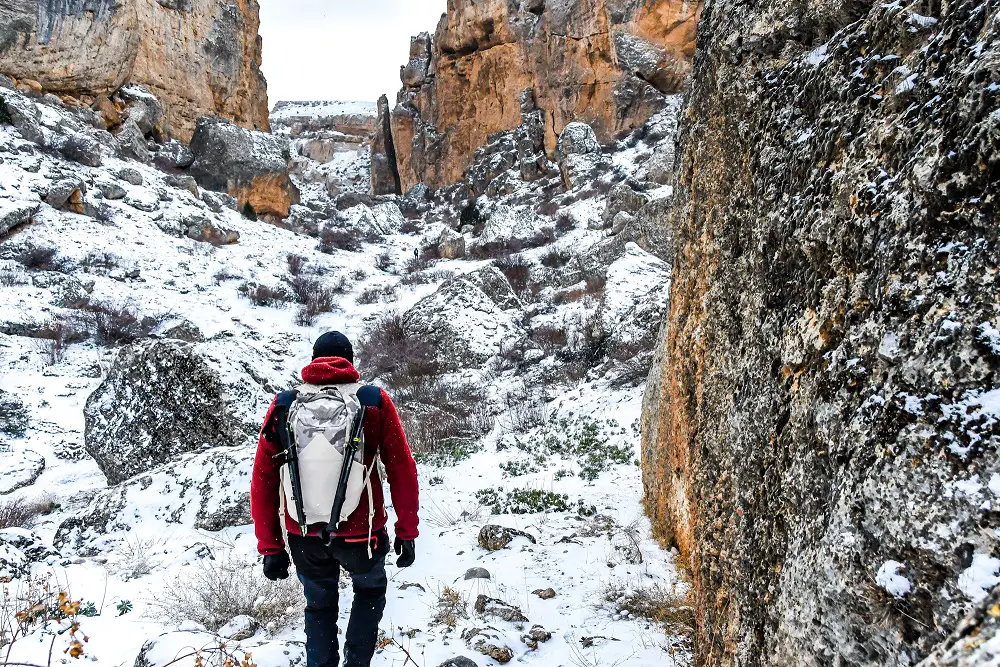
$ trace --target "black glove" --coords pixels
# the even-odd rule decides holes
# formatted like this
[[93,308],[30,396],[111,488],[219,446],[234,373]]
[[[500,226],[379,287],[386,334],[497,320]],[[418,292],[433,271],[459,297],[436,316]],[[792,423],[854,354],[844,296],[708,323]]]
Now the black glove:
[[396,554],[400,556],[396,562],[397,566],[403,568],[409,567],[415,562],[415,545],[414,540],[402,540],[397,537],[394,542],[394,549]]
[[271,581],[275,581],[281,579],[287,579],[289,575],[290,559],[286,551],[282,551],[279,553],[265,556],[263,560],[263,568],[264,576]]

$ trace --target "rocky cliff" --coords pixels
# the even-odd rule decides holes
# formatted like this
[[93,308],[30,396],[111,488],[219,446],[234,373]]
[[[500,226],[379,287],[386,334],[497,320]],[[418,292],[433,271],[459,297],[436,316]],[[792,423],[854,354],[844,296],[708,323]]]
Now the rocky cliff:
[[420,182],[435,188],[461,179],[475,152],[495,132],[515,129],[521,124],[520,94],[533,88],[538,107],[545,112],[545,146],[551,154],[562,129],[573,120],[591,123],[602,141],[639,126],[662,106],[664,94],[678,92],[689,70],[694,48],[695,26],[701,3],[682,0],[490,0],[486,2],[451,0],[432,39],[426,32],[412,39],[409,62],[400,70],[403,86],[391,115],[392,138],[403,192]]
[[185,141],[191,139],[198,116],[216,115],[254,129],[268,129],[266,83],[260,70],[261,54],[257,0],[97,0],[61,2],[46,0],[0,0],[0,73],[38,83],[43,91],[90,97],[111,94],[127,82],[144,85],[164,103],[170,135]]
[[917,663],[951,632],[962,615],[997,582],[1000,414],[997,193],[1000,189],[1000,5],[997,1],[796,3],[773,0],[750,4],[721,0],[706,7],[698,32],[699,49],[682,129],[675,208],[664,221],[677,246],[670,307],[646,400],[643,449],[648,508],[663,538],[690,556],[696,588],[699,665],[908,665]]

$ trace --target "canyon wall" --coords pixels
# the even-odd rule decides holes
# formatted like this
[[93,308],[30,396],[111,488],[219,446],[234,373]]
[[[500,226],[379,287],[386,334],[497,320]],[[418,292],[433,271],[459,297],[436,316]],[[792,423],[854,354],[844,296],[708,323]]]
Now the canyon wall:
[[533,88],[538,107],[545,113],[546,150],[553,152],[560,131],[573,120],[591,124],[603,142],[639,125],[662,106],[662,95],[679,91],[690,69],[700,3],[677,0],[451,0],[432,38],[427,32],[413,39],[409,61],[401,70],[402,89],[391,113],[391,133],[403,192],[422,181],[433,188],[460,180],[475,151],[492,133],[517,128],[521,122],[520,95]]
[[697,605],[697,665],[912,665],[930,653],[1000,578],[1000,458],[1000,250],[997,199],[1000,185],[1000,3],[990,0],[847,3],[719,0],[706,7],[698,29],[698,52],[680,140],[674,208],[664,221],[677,242],[670,307],[646,398],[643,429],[644,476],[649,512],[661,538],[690,557]]
[[0,0],[0,73],[38,82],[44,90],[57,93],[91,96],[111,93],[127,83],[143,84],[165,104],[169,134],[186,142],[191,139],[198,116],[220,116],[248,128],[268,130],[267,84],[260,70],[259,6],[255,0]]

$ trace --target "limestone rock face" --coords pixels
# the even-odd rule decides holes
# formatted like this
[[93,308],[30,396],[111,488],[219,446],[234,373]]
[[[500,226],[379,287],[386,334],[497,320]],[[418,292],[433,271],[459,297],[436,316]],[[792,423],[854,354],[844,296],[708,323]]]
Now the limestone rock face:
[[371,150],[371,187],[373,195],[397,195],[402,193],[400,179],[397,167],[397,157],[391,131],[388,99],[384,94],[377,102],[378,115]]
[[929,654],[997,579],[1000,515],[995,511],[1000,477],[1000,356],[990,342],[1000,320],[996,192],[1000,191],[1000,144],[996,108],[1000,30],[997,3],[966,1],[929,5],[722,0],[709,5],[699,26],[699,52],[681,131],[673,208],[661,218],[676,246],[669,311],[646,396],[643,430],[644,477],[649,512],[661,537],[691,557],[698,620],[696,665],[910,666]]
[[663,94],[676,92],[690,69],[697,20],[702,3],[677,0],[458,0],[451,2],[433,37],[421,35],[412,40],[410,60],[401,70],[402,89],[392,114],[392,131],[403,192],[420,181],[435,187],[458,181],[471,162],[474,151],[496,132],[513,130],[521,124],[520,93],[533,88],[538,108],[544,112],[544,146],[551,156],[559,134],[569,122],[580,119],[592,125],[601,141],[607,141],[622,131],[636,127],[661,107]]
[[165,126],[171,135],[187,142],[193,134],[197,118],[206,115],[222,116],[244,127],[268,130],[266,82],[260,70],[259,6],[256,0],[186,0],[180,3],[155,0],[91,0],[87,2],[47,2],[43,0],[0,0],[0,72],[39,82],[44,90],[75,95],[108,95],[128,83],[141,84],[164,103]]
[[118,355],[106,379],[88,399],[85,410],[85,443],[88,453],[96,460],[112,485],[175,460],[184,454],[214,447],[251,444],[276,387],[253,367],[256,359],[242,344],[213,342],[198,344],[164,340],[140,343],[124,348]]
[[224,191],[236,198],[241,208],[249,204],[256,214],[284,218],[288,216],[291,206],[299,203],[299,191],[289,178],[288,165],[290,158],[288,143],[281,137],[245,129],[215,118],[201,118],[190,146],[195,158],[188,171],[202,187],[212,190]]

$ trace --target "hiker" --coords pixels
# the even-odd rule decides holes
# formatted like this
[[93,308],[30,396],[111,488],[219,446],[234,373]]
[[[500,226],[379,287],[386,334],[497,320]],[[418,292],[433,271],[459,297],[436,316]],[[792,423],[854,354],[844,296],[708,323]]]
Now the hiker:
[[[409,567],[415,560],[414,540],[418,537],[418,488],[416,467],[395,407],[387,394],[378,387],[360,385],[350,341],[338,331],[320,335],[313,348],[313,361],[301,371],[304,384],[296,391],[279,394],[269,410],[261,432],[251,485],[251,511],[265,576],[271,580],[288,578],[290,563],[282,535],[279,508],[283,505],[290,552],[307,601],[305,615],[307,667],[337,667],[339,661],[338,622],[338,583],[341,566],[352,576],[354,598],[344,643],[344,667],[368,667],[375,651],[379,625],[386,605],[387,577],[384,563],[390,547],[378,460],[384,463],[396,516],[394,548],[398,567]],[[340,484],[351,428],[363,434],[346,483]],[[339,524],[331,518],[335,502],[343,501]],[[297,460],[285,465],[283,439]]]

